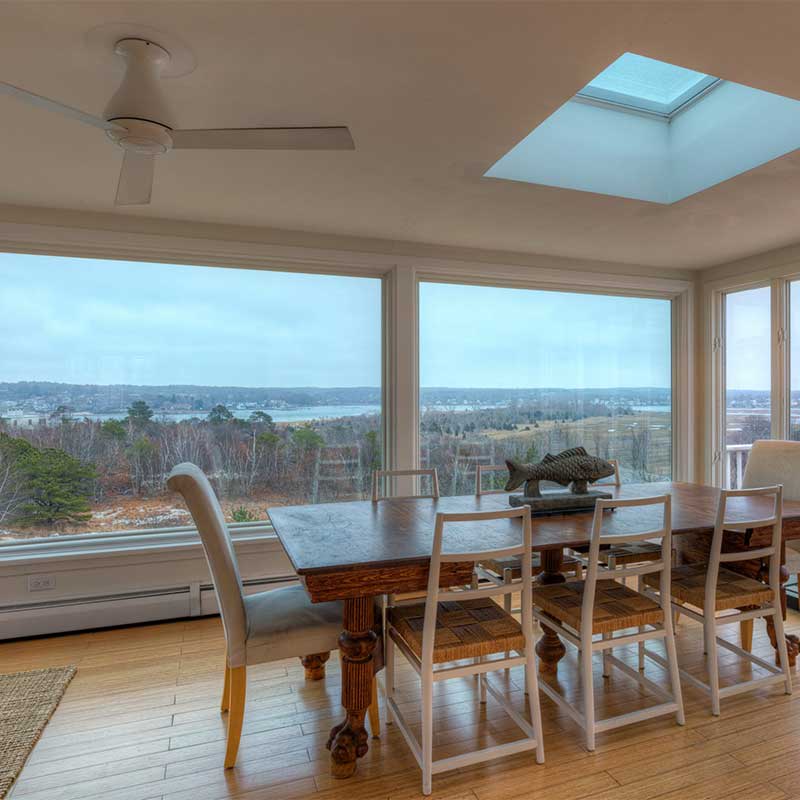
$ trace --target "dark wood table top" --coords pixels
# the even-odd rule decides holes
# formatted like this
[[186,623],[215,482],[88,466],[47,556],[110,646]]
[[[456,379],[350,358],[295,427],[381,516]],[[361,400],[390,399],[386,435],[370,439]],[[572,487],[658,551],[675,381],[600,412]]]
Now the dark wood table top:
[[[386,499],[377,503],[363,501],[269,508],[269,513],[275,531],[296,571],[301,577],[361,570],[366,566],[385,569],[428,564],[431,551],[436,512],[469,512],[508,508],[507,494],[491,494],[478,497],[472,495],[440,498]],[[720,494],[717,488],[696,484],[668,482],[633,484],[616,487],[604,487],[616,497],[627,498],[671,494],[673,533],[712,533]],[[498,548],[519,542],[518,520],[502,520],[489,523],[462,523],[452,526],[450,536],[445,530],[444,549],[453,551]],[[534,518],[533,549],[539,551],[589,544],[592,513]],[[636,507],[612,511],[603,531],[614,533],[649,530],[659,526],[659,512]],[[728,518],[732,521],[763,518],[769,514],[767,501],[757,498],[738,498],[730,502]],[[787,501],[784,505],[784,538],[800,538],[800,501]]]

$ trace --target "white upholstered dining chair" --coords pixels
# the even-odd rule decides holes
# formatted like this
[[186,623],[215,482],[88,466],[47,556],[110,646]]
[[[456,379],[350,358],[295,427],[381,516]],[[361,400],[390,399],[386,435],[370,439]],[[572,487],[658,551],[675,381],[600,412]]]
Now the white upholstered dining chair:
[[[749,452],[741,488],[755,488],[779,484],[783,486],[783,500],[800,500],[800,441],[778,440],[756,440]],[[785,565],[790,574],[795,574],[800,587],[800,540],[790,540],[785,543]]]
[[[245,596],[230,535],[216,494],[204,473],[192,463],[181,463],[172,470],[166,482],[170,489],[182,495],[195,523],[205,552],[217,596],[226,640],[226,662],[221,710],[228,713],[227,744],[224,765],[226,769],[235,766],[240,740],[245,708],[247,666],[294,657],[327,653],[338,648],[338,639],[342,629],[342,605],[338,602],[312,603],[300,584]],[[378,735],[379,723],[374,680],[372,699],[369,715],[373,735]]]

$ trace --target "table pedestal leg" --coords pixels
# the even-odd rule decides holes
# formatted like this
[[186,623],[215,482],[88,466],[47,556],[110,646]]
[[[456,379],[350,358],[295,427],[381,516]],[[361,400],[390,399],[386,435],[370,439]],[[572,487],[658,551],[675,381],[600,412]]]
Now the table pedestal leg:
[[344,629],[339,639],[339,644],[342,660],[342,701],[346,714],[345,720],[331,730],[327,745],[331,753],[331,774],[337,778],[348,778],[356,771],[357,760],[368,752],[368,736],[364,724],[365,714],[370,704],[374,669],[372,656],[378,637],[372,629],[374,621],[373,599],[369,597],[348,598],[344,602]]
[[330,659],[330,653],[318,653],[304,656],[300,659],[305,671],[305,676],[306,680],[322,680],[325,676],[325,663]]
[[[564,657],[566,649],[555,631],[544,624],[541,624],[543,634],[538,641],[535,648],[536,652],[539,657],[539,671],[543,674],[556,674],[559,660]],[[541,555],[542,571],[536,578],[539,583],[545,584],[561,583],[567,581],[561,571],[563,556],[563,551],[559,549],[543,551]]]

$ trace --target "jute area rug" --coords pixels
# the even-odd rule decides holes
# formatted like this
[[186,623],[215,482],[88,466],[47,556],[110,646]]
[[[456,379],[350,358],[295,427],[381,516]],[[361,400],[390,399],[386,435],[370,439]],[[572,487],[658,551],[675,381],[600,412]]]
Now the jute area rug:
[[76,671],[75,667],[69,666],[6,674],[0,674],[0,798],[5,798],[48,721],[57,707],[68,685]]

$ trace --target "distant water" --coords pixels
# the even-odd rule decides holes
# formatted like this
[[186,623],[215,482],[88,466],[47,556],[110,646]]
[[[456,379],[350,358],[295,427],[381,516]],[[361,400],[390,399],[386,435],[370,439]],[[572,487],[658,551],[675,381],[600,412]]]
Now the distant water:
[[[232,412],[237,419],[248,419],[254,411],[260,410],[270,415],[276,423],[295,423],[370,415],[379,415],[381,411],[380,405],[354,404],[352,405],[326,405],[289,408],[237,409]],[[449,405],[424,406],[422,411],[435,410],[446,412],[476,410],[482,408],[502,408],[495,404],[454,404]],[[154,420],[175,422],[206,417],[207,412],[199,411],[192,413],[155,413]],[[15,425],[20,427],[40,424],[40,420],[47,422],[50,417],[40,414],[28,414],[18,415],[10,414],[7,418]],[[78,411],[71,415],[76,420],[89,419],[95,421],[125,418],[125,412],[96,413],[82,413]],[[653,405],[649,406],[632,406],[633,410],[643,412],[670,412],[670,405]]]

